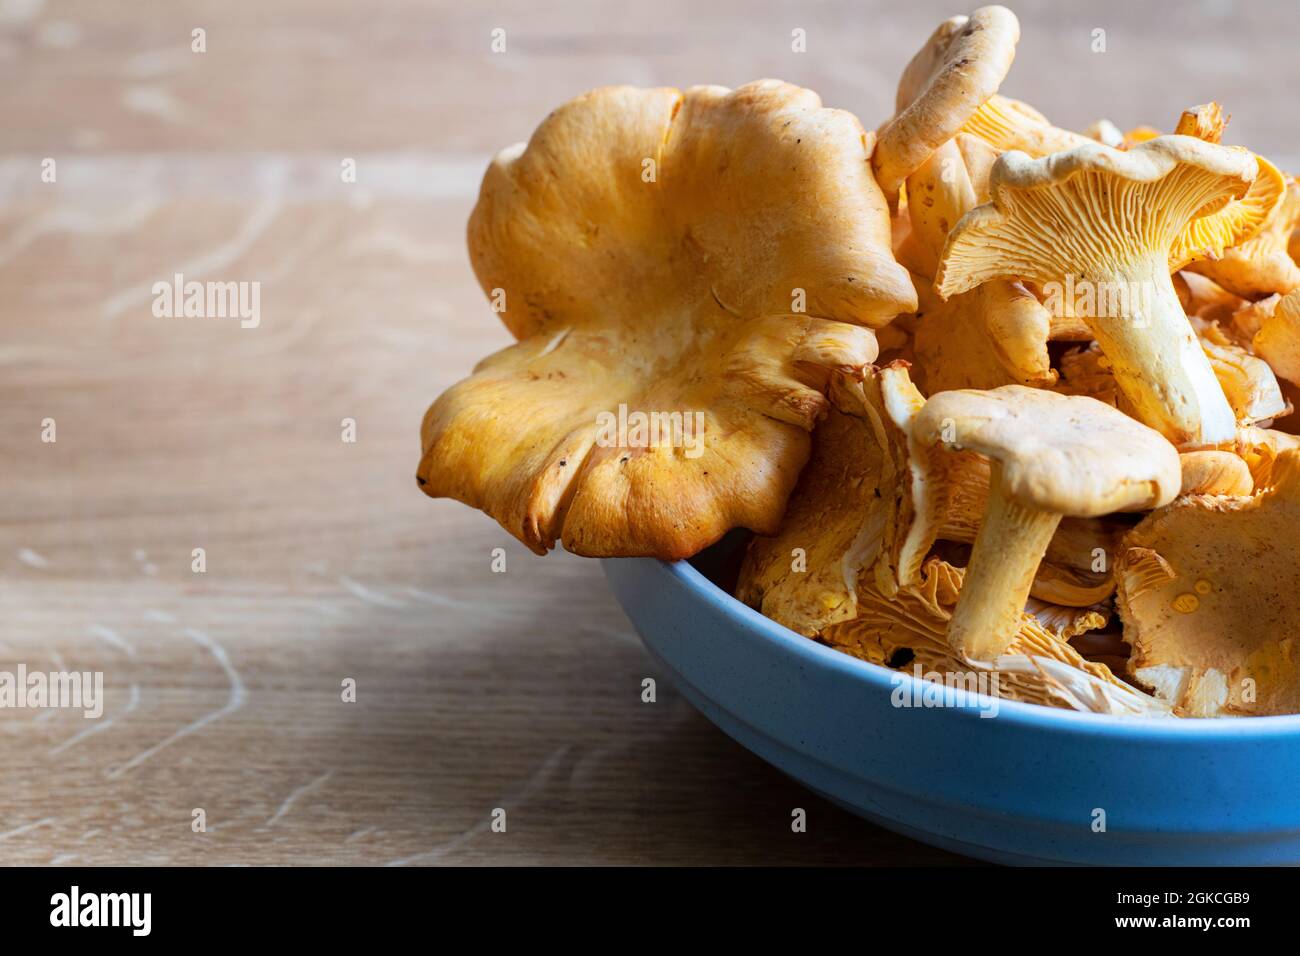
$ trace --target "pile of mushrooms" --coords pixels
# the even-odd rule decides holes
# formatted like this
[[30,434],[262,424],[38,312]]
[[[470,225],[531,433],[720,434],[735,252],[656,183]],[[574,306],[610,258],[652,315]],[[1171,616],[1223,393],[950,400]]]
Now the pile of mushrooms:
[[[1227,121],[1217,103],[1184,110],[1170,134],[1098,121],[1083,133],[1058,128],[1031,106],[998,93],[1013,61],[1020,28],[1012,12],[993,5],[943,22],[902,72],[894,115],[872,134],[849,112],[824,108],[815,93],[769,79],[735,89],[598,89],[553,111],[527,143],[505,149],[490,166],[468,228],[471,263],[495,310],[517,340],[436,399],[424,419],[418,482],[428,495],[452,497],[481,509],[539,554],[559,543],[582,556],[688,558],[736,527],[754,531],[735,595],[796,632],[867,661],[927,677],[986,673],[1006,697],[1043,705],[1139,717],[1250,716],[1300,712],[1300,415],[1300,185],[1259,155],[1222,142]],[[675,431],[610,432],[614,413],[674,424]],[[698,421],[700,442],[682,441],[680,422]]]

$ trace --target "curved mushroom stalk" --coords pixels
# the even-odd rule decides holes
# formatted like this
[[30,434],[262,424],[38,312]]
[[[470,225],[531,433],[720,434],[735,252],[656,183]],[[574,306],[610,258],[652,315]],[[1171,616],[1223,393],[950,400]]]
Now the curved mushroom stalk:
[[[1217,324],[1192,318],[1194,330],[1239,426],[1268,421],[1289,414],[1292,409],[1274,373],[1267,363],[1235,343]],[[1109,361],[1094,342],[1089,348],[1068,351],[1059,359],[1061,379],[1055,389],[1065,394],[1088,395],[1138,418],[1136,411],[1130,400],[1118,388],[1117,381]]]
[[1264,211],[1236,204],[1256,175],[1257,163],[1248,151],[1215,146],[1191,137],[1158,137],[1125,153],[1093,143],[1035,161],[1019,151],[1002,155],[994,166],[991,179],[992,203],[972,209],[954,228],[943,254],[935,286],[944,299],[998,278],[1021,277],[1043,285],[1049,310],[1074,310],[1087,323],[1139,418],[1177,444],[1194,446],[1231,441],[1237,428],[1233,413],[1179,301],[1169,273],[1197,256],[1215,255],[1259,227]]
[[1090,139],[1114,148],[1119,148],[1123,146],[1125,139],[1124,134],[1111,120],[1104,118],[1100,118],[1084,129],[1083,135]]
[[1092,281],[1097,287],[1123,291],[1116,314],[1084,316],[1103,354],[1108,358],[1118,385],[1141,420],[1177,444],[1204,445],[1230,440],[1236,429],[1236,418],[1201,344],[1187,320],[1163,261],[1150,261],[1114,271],[1105,279]]
[[948,630],[950,646],[966,660],[995,660],[1013,638],[1040,564],[1063,517],[1093,518],[1119,511],[1140,510],[1170,502],[1179,490],[1180,474],[1178,454],[1158,433],[1096,400],[1013,385],[989,391],[950,391],[933,396],[915,416],[911,431],[913,443],[926,448],[957,448],[986,455],[993,461],[988,508],[972,550],[962,593]]
[[1002,478],[1002,466],[994,465],[988,507],[974,545],[961,598],[948,629],[948,642],[961,657],[972,660],[992,660],[1002,653],[1019,626],[1019,621],[1043,556],[1063,516],[1022,505],[1007,494]]

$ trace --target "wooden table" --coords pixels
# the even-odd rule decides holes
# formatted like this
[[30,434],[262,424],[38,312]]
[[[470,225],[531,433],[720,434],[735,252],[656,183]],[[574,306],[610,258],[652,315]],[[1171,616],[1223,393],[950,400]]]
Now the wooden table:
[[[735,83],[770,74],[805,84],[874,125],[886,115],[898,71],[947,6],[840,3],[593,3],[142,2],[114,4],[2,0],[0,13],[0,453],[0,669],[103,671],[107,704],[99,721],[68,710],[0,709],[0,864],[947,863],[962,861],[865,824],[807,793],[730,741],[663,685],[657,705],[640,703],[640,679],[656,673],[607,589],[597,563],[559,554],[536,559],[480,513],[417,492],[418,420],[430,399],[507,339],[468,270],[462,232],[485,161],[569,96],[599,84]],[[1255,4],[1156,5],[1121,1],[1075,12],[1022,2],[1023,50],[1007,89],[1075,127],[1105,113],[1122,124],[1171,122],[1181,107],[1218,95],[1237,117],[1233,132],[1285,164],[1300,65],[1290,48],[1298,16]],[[152,286],[180,272],[188,279],[261,283],[261,322],[154,316]],[[790,833],[790,808],[809,809],[808,833]],[[1108,29],[1108,53],[1090,52],[1092,29]],[[790,52],[793,28],[807,30],[808,53]],[[492,28],[506,29],[506,53],[489,52]],[[508,573],[491,573],[490,552],[506,550]],[[494,807],[508,810],[506,833],[489,829]],[[193,29],[205,30],[206,53],[191,51]],[[356,442],[342,441],[343,419],[356,421]],[[356,183],[339,174],[354,159]]]

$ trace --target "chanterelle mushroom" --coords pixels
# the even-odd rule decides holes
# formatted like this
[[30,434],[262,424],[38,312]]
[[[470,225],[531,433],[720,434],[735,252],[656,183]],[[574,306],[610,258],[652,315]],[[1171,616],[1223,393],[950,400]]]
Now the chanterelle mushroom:
[[756,537],[749,546],[736,589],[736,597],[761,611],[766,616],[805,636],[816,636],[828,625],[852,618],[856,613],[856,585],[864,561],[876,557],[883,515],[872,523],[871,512],[879,507],[883,486],[890,480],[893,465],[860,405],[856,415],[832,408],[814,432],[812,454],[789,501],[779,534],[774,537]]
[[[922,307],[914,343],[920,376],[929,392],[965,387],[990,388],[1013,383],[1044,386],[1056,381],[1047,346],[1052,329],[1052,315],[1023,285],[998,279],[928,310]],[[969,164],[992,149],[965,133],[942,145],[906,181],[911,232],[906,244],[914,267],[933,277],[950,229],[987,193],[987,169],[981,167],[973,174]]]
[[1215,450],[1203,450],[1180,454],[1182,472],[1181,495],[1197,494],[1206,495],[1242,496],[1251,494],[1254,482],[1247,462],[1234,452]]
[[1257,353],[1266,361],[1276,374],[1300,386],[1300,289],[1278,300],[1273,306],[1270,314],[1263,316],[1258,329],[1253,338],[1253,345]]
[[996,278],[1015,277],[1092,291],[1095,306],[1085,318],[1112,366],[1119,384],[1141,419],[1177,444],[1204,445],[1232,440],[1236,425],[1233,413],[1183,311],[1169,273],[1197,257],[1219,254],[1260,226],[1251,213],[1231,201],[1243,195],[1256,175],[1256,160],[1248,151],[1212,145],[1189,136],[1161,136],[1123,152],[1094,143],[1036,160],[1016,151],[1001,155],[990,177],[992,202],[972,210],[952,230],[935,285],[945,299]]
[[1292,544],[1300,530],[1300,450],[1286,450],[1273,463],[1272,486],[1256,496],[1235,498],[1187,496],[1148,516],[1128,536],[1119,563],[1118,607],[1125,624],[1125,639],[1133,645],[1131,665],[1133,675],[1187,716],[1294,713],[1300,710],[1300,647],[1296,647],[1297,597],[1300,593],[1300,568]]
[[905,69],[897,94],[896,115],[881,129],[872,157],[872,168],[886,196],[893,205],[905,180],[942,145],[952,139],[997,90],[1012,65],[1019,36],[1019,24],[1014,14],[1002,6],[985,6],[968,16],[956,16],[942,23]]
[[994,95],[988,99],[964,126],[965,131],[977,136],[1000,152],[1018,150],[1033,156],[1043,156],[1075,147],[1092,141],[1091,137],[1053,126],[1043,115],[1026,103],[1000,95]]
[[1300,269],[1288,252],[1288,244],[1293,231],[1300,222],[1300,184],[1287,178],[1263,158],[1257,156],[1260,173],[1245,199],[1269,210],[1260,229],[1251,238],[1224,250],[1222,258],[1191,263],[1188,269],[1211,279],[1225,290],[1247,299],[1256,299],[1276,293],[1284,294],[1300,287]]
[[1218,323],[1191,319],[1194,329],[1239,424],[1254,424],[1289,415],[1292,409],[1283,393],[1274,371],[1267,362],[1236,343]]
[[[836,649],[879,665],[920,674],[925,679],[960,680],[964,686],[979,689],[982,676],[985,692],[995,688],[997,697],[1090,712],[1152,717],[1169,716],[1168,705],[1119,681],[1107,667],[1087,661],[1036,615],[1023,614],[1006,652],[989,664],[959,659],[945,640],[945,632],[962,588],[963,571],[933,557],[922,568],[917,585],[890,596],[864,581],[859,594],[857,617],[828,627],[821,639]],[[1105,618],[1089,611],[1088,624]],[[1043,611],[1050,621],[1056,615]]]
[[1011,385],[990,391],[952,391],[933,396],[913,419],[913,440],[928,447],[957,446],[984,454],[993,461],[988,511],[974,544],[961,597],[949,627],[949,642],[957,653],[970,660],[992,660],[1005,649],[1016,632],[1036,571],[1063,516],[1094,517],[1117,511],[1142,510],[1166,504],[1179,493],[1180,469],[1177,451],[1151,429],[1094,399]]
[[760,81],[732,91],[712,86],[688,90],[607,88],[584,95],[551,113],[527,144],[506,149],[489,167],[469,227],[470,256],[478,278],[519,343],[482,361],[472,375],[443,394],[425,414],[418,478],[426,494],[456,498],[484,510],[538,554],[561,539],[568,550],[593,556],[642,555],[677,558],[694,553],[737,525],[773,533],[809,450],[809,431],[827,405],[824,393],[831,370],[859,371],[877,355],[871,328],[916,308],[915,289],[891,254],[888,210],[867,163],[872,140],[850,113],[823,108],[815,93],[775,81]]

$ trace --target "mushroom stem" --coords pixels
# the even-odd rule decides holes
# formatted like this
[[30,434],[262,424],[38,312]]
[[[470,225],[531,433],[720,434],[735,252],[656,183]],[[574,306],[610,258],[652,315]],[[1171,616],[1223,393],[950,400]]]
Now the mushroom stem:
[[1021,617],[1040,563],[1062,518],[1061,514],[1027,507],[1012,500],[1003,487],[1001,464],[993,462],[988,509],[975,541],[957,605],[947,631],[949,643],[958,654],[968,660],[992,661],[1005,651],[1019,631]]
[[1178,447],[1199,447],[1232,441],[1237,433],[1235,415],[1175,292],[1165,261],[1151,260],[1095,282],[1095,307],[1082,317],[1113,368],[1117,383],[1140,418],[1146,424],[1160,432]]

